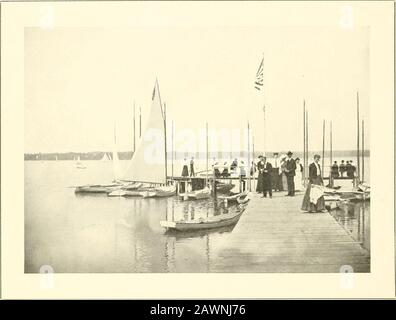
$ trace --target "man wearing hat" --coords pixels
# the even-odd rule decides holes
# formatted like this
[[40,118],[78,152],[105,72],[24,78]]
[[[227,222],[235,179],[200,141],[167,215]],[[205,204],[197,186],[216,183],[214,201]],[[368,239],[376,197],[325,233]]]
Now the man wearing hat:
[[290,150],[287,154],[288,157],[286,163],[286,167],[285,171],[287,179],[288,191],[287,197],[288,196],[294,196],[295,194],[295,190],[294,179],[296,167],[295,161],[292,157],[293,154]]

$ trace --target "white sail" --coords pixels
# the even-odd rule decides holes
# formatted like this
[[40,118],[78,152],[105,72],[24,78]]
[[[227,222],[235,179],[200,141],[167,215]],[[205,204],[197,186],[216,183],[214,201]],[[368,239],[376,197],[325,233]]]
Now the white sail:
[[156,81],[154,88],[152,99],[152,104],[146,127],[138,143],[134,154],[123,178],[124,180],[162,184],[166,182],[165,154],[164,135],[165,128],[164,119],[158,82]]
[[107,161],[105,162],[110,161],[111,161],[111,157],[107,154],[109,153],[104,153],[103,157],[102,157],[101,161]]

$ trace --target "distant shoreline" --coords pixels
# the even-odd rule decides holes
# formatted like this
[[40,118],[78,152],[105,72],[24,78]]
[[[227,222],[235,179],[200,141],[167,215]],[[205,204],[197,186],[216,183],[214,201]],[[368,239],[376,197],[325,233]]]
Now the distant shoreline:
[[[111,159],[112,151],[95,151],[91,152],[76,152],[54,153],[24,153],[24,161],[59,160],[75,160],[78,156],[82,160],[101,160],[105,154],[108,154]],[[332,157],[335,158],[343,157],[352,159],[356,157],[356,150],[337,150],[332,152]],[[217,158],[236,158],[240,157],[247,158],[247,151],[233,152],[223,152],[221,151],[217,153],[222,156]],[[177,160],[193,156],[197,159],[205,159],[207,154],[201,153],[201,155],[197,152],[192,154],[188,152],[176,152],[175,157]],[[133,151],[124,151],[122,152],[118,152],[119,160],[127,160],[132,159]],[[318,154],[322,155],[322,151],[309,151],[309,157],[313,157],[314,154]],[[294,157],[302,157],[303,153],[302,151],[294,151]],[[267,157],[272,158],[275,151],[267,151],[266,153]],[[365,150],[364,154],[365,158],[370,156],[370,150]],[[254,153],[254,158],[257,158],[262,153],[258,151]],[[279,155],[286,154],[287,151],[277,151]],[[326,150],[325,155],[326,158],[330,156],[330,152]],[[168,152],[168,158],[171,159],[171,152]],[[210,160],[214,152],[210,152]]]

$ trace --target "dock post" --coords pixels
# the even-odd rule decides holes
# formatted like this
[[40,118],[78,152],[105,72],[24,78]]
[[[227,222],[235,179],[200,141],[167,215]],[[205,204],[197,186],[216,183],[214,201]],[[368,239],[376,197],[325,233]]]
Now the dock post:
[[213,170],[213,174],[212,185],[213,195],[214,201],[216,204],[217,200],[217,196],[216,183],[215,166],[214,165]]

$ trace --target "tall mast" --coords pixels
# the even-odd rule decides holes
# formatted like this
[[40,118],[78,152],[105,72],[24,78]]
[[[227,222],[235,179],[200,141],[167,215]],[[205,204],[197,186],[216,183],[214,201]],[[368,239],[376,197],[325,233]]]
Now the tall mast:
[[266,125],[265,121],[266,123],[265,110],[265,105],[263,105],[263,154],[265,157],[266,146],[265,142],[266,134]]
[[136,146],[136,133],[135,126],[136,128],[135,119],[135,101],[134,99],[133,106],[133,134],[134,132],[133,137],[133,151],[135,154]]
[[[252,133],[252,158],[254,161],[255,157],[255,147],[254,140],[254,136]],[[255,190],[256,186],[256,182],[254,176],[254,168],[253,171],[253,190]]]
[[332,156],[332,150],[333,152],[332,147],[332,121],[330,121],[330,169],[333,161]]
[[[309,131],[308,114],[308,109],[306,112],[306,157],[307,165],[308,167],[309,159]],[[307,173],[307,179],[308,177],[308,171]]]
[[[249,191],[251,191],[251,177],[250,173],[251,169],[250,168],[251,164],[250,157],[250,125],[248,121],[247,125],[248,141],[248,181]],[[253,172],[254,174],[254,170],[253,168]]]
[[305,98],[303,101],[303,139],[303,176],[304,186],[306,182],[307,163],[306,162],[306,117],[305,112],[306,114],[305,105]]
[[208,156],[209,158],[208,143],[208,124],[206,121],[206,187],[208,184],[208,169],[209,161]]
[[[323,120],[323,133],[322,150],[322,177],[324,177],[324,165],[325,149],[325,120]],[[330,167],[331,169],[331,166]]]
[[360,142],[359,140],[360,132],[359,121],[360,123],[359,116],[359,92],[357,92],[357,97],[356,95],[357,101],[357,156],[357,179],[359,182],[360,178],[360,150],[359,146]]
[[164,103],[164,112],[163,110],[164,116],[164,139],[165,157],[165,181],[167,181],[167,132],[166,127],[167,129],[166,120],[166,103]]
[[174,177],[174,123],[172,119],[172,128],[171,137],[172,153],[172,157],[171,170],[172,180]]
[[362,172],[361,181],[364,182],[364,159],[365,155],[364,154],[365,150],[364,139],[364,120],[362,120]]
[[141,106],[139,106],[140,111],[139,116],[139,138],[141,138],[142,124],[142,117],[141,110]]

